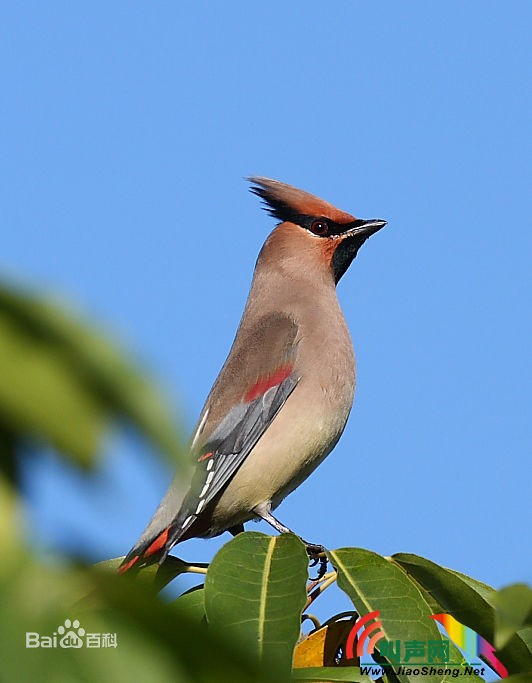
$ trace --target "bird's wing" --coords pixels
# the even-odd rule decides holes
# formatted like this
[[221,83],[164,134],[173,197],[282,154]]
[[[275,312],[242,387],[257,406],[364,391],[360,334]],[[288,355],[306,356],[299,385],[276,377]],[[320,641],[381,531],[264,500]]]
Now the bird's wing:
[[289,368],[282,368],[282,375],[272,380],[276,382],[255,399],[243,402],[232,408],[211,436],[198,459],[198,464],[190,490],[182,505],[179,516],[183,518],[183,532],[227,484],[271,423],[296,386],[298,381]]
[[138,543],[127,556],[123,565],[127,569],[141,557],[146,558],[155,555],[165,557],[171,548],[226,486],[269,426],[300,380],[295,367],[298,343],[298,325],[286,315],[270,314],[255,322],[252,329],[240,328],[228,358],[208,398],[192,439],[191,453],[196,462],[192,484],[179,509],[174,509],[171,520],[163,501]]

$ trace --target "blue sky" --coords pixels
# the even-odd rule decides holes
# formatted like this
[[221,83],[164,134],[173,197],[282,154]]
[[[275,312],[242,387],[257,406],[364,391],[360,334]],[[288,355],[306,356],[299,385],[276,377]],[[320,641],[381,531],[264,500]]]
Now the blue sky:
[[[314,192],[357,216],[386,218],[390,225],[367,243],[339,287],[339,295],[354,340],[358,364],[358,392],[348,427],[333,455],[278,509],[278,517],[305,537],[332,547],[362,546],[387,555],[401,551],[417,553],[497,586],[532,578],[529,459],[531,450],[530,195],[524,190],[530,176],[529,3],[459,2],[215,3],[26,3],[2,8],[0,56],[2,84],[0,182],[3,229],[1,263],[2,273],[75,302],[87,315],[118,336],[159,377],[174,399],[184,427],[190,431],[230,346],[244,305],[257,252],[273,225],[241,178],[251,174],[271,176]],[[88,486],[46,451],[27,468],[31,537],[44,547],[75,547],[96,561],[125,553],[146,523],[171,477],[130,431],[110,435],[101,469]],[[181,545],[180,554],[190,560],[208,561],[225,538]]]

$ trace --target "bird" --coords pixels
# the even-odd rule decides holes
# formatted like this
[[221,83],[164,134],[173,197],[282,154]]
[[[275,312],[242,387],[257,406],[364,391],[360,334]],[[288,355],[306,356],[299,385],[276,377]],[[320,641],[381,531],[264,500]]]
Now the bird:
[[[259,252],[247,301],[231,350],[210,392],[191,438],[189,452],[194,471],[187,489],[174,480],[146,528],[121,563],[119,573],[157,562],[162,565],[174,545],[193,537],[210,538],[228,531],[234,535],[243,531],[245,522],[262,519],[280,533],[293,533],[272,514],[284,498],[296,489],[332,451],[344,430],[355,396],[355,357],[350,333],[338,300],[336,286],[367,239],[388,223],[382,219],[359,219],[312,194],[276,180],[258,176],[245,179],[251,183],[250,191],[260,198],[266,211],[278,222]],[[314,562],[324,546],[302,540]]]

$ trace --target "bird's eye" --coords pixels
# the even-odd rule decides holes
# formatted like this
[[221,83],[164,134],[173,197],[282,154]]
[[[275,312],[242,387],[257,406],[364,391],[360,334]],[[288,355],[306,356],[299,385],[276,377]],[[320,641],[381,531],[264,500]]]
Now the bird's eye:
[[316,220],[311,223],[310,229],[312,233],[319,236],[323,236],[327,234],[328,230],[328,226],[326,222],[322,220]]

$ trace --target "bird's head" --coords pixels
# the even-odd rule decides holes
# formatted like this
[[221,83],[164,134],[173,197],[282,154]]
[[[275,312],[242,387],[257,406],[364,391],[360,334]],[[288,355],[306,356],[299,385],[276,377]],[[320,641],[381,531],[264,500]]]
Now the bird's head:
[[293,256],[304,254],[329,269],[336,283],[340,280],[366,239],[386,225],[386,221],[379,219],[359,219],[338,209],[327,202],[311,194],[281,182],[263,177],[252,177],[248,179],[252,184],[251,191],[262,199],[268,212],[280,222],[266,243],[273,251],[282,253],[293,252]]

